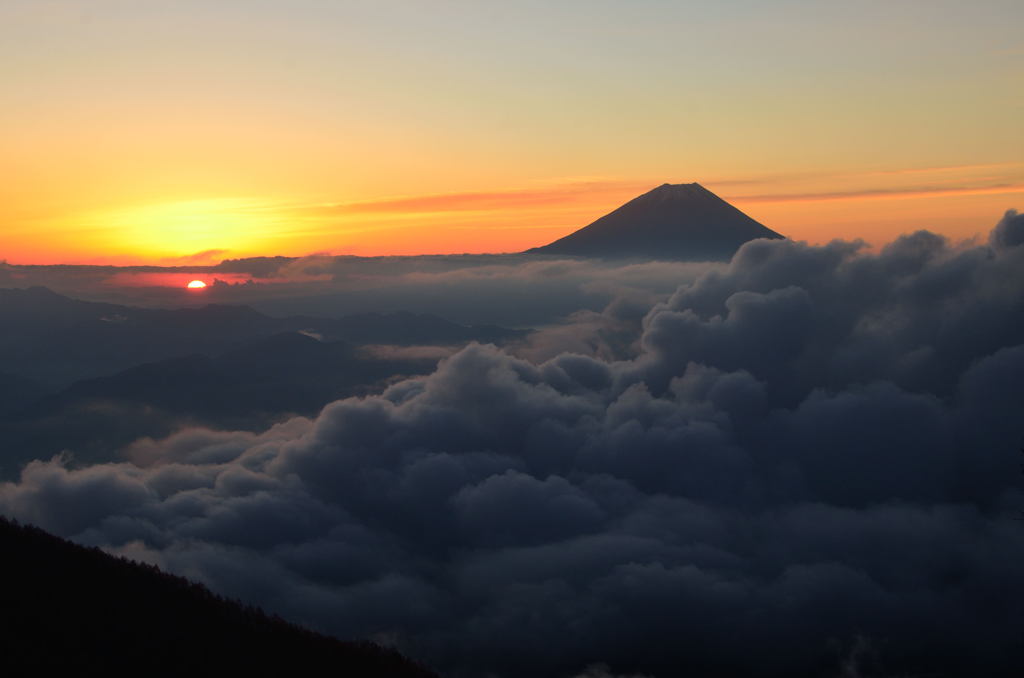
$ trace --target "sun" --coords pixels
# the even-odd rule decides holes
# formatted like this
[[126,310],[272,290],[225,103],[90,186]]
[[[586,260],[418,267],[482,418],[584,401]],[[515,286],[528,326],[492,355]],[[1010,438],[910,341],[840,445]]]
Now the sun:
[[187,288],[192,289],[202,289],[207,287],[206,283],[200,280],[192,280],[187,284]]

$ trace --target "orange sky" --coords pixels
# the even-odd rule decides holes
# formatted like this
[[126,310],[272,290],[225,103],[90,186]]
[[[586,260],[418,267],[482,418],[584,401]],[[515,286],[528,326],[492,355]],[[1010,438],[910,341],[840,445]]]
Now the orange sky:
[[[552,182],[541,187],[396,196],[340,203],[271,201],[258,198],[215,198],[148,203],[43,217],[6,233],[3,250],[10,263],[122,263],[207,264],[231,257],[271,254],[300,256],[316,252],[365,255],[520,251],[561,237],[653,186],[653,180],[597,180]],[[706,180],[702,183],[756,219],[791,238],[813,242],[859,237],[880,245],[900,233],[925,228],[962,240],[987,231],[1008,207],[1024,205],[1024,164],[1007,164],[990,167],[947,167],[895,174],[880,172],[840,177]],[[71,237],[40,237],[40,231]]]
[[922,227],[960,239],[986,231],[1009,208],[1024,208],[1023,53],[1016,30],[1024,13],[1017,1],[865,3],[853,7],[797,1],[769,8],[754,2],[672,4],[643,0],[633,3],[475,3],[447,0],[429,5],[403,0],[273,3],[94,0],[8,0],[0,8],[0,258],[13,263],[207,263],[227,257],[276,254],[397,254],[516,251],[555,240],[658,184],[698,181],[773,230],[811,242],[860,237],[877,244]]

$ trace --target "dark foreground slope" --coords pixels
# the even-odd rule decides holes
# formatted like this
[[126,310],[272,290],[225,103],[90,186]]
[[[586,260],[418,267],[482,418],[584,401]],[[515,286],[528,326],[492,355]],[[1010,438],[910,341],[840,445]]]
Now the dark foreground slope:
[[692,260],[728,260],[746,242],[760,238],[779,239],[784,237],[759,223],[697,183],[676,185],[666,183],[632,200],[587,226],[545,246],[531,249],[530,253],[608,258],[634,258]]
[[428,678],[435,675],[395,653],[368,643],[349,643],[320,635],[217,596],[198,584],[164,573],[154,567],[138,564],[62,540],[34,527],[21,526],[0,517],[0,559],[3,575],[0,591],[0,665],[5,675],[39,675],[54,670],[59,675],[320,675],[395,678]]

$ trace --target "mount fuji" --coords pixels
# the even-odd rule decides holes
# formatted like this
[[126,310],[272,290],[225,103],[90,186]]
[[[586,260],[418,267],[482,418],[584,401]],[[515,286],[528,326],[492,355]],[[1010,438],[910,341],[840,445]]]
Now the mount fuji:
[[547,245],[526,250],[530,253],[608,258],[639,258],[685,260],[727,260],[747,241],[760,238],[779,239],[785,237],[759,223],[697,183],[683,184],[666,183],[628,202],[585,227]]

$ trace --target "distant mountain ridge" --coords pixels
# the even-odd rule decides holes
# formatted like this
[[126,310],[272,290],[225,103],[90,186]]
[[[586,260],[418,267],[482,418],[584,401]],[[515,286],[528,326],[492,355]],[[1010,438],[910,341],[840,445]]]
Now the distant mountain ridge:
[[251,340],[298,331],[329,341],[345,341],[355,344],[456,344],[478,341],[498,344],[522,337],[526,332],[489,325],[461,325],[433,315],[412,312],[366,313],[330,318],[310,316],[271,317],[247,306],[210,304],[199,308],[153,309],[78,300],[54,292],[44,287],[0,288],[0,372],[60,388],[78,380],[110,374],[136,365],[192,354],[216,355]]
[[[261,431],[294,415],[313,416],[327,403],[347,397],[379,393],[394,379],[433,372],[437,358],[384,358],[343,341],[323,341],[295,332],[254,339],[218,355],[191,354],[139,365],[113,374],[79,381],[69,387],[0,412],[0,438],[6,445],[0,457],[0,481],[15,478],[25,463],[66,451],[72,454],[77,463],[119,460],[117,451],[140,437],[164,437],[187,425],[207,426],[219,429]],[[0,373],[0,389],[6,382]]]
[[762,225],[699,184],[670,184],[666,183],[630,201],[585,227],[547,245],[530,249],[526,253],[612,258],[639,258],[685,260],[728,260],[744,242],[760,238],[781,239],[785,237]]

